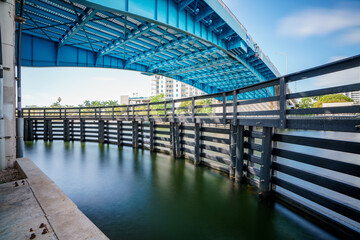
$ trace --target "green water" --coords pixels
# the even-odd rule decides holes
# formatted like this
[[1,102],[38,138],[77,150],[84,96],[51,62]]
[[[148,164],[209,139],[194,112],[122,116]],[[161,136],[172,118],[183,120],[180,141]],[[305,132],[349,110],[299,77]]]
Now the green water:
[[56,141],[49,143],[40,141],[25,143],[25,156],[30,157],[78,206],[110,239],[265,239],[333,239],[333,236],[277,203],[271,204],[260,201],[245,187],[236,185],[225,176],[203,167],[195,167],[190,163],[183,160],[175,160],[164,154],[154,153],[144,150],[134,150],[128,147],[119,148],[112,145],[101,146],[96,143],[83,143],[77,142],[65,143],[61,141]]

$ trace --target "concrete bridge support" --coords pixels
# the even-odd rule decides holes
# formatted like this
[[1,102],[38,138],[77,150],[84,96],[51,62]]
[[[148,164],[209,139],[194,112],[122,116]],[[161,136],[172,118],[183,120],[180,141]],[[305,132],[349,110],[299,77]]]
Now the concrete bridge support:
[[4,151],[5,153],[5,162],[1,166],[1,168],[9,167],[13,167],[16,157],[16,138],[15,111],[16,107],[15,102],[15,43],[15,0],[6,0],[4,1],[0,1],[0,16],[1,30],[2,44],[1,44],[3,56],[3,95],[1,96],[3,99],[3,110],[5,131],[0,133],[0,137],[5,137],[5,151],[2,150],[0,155],[4,156]]

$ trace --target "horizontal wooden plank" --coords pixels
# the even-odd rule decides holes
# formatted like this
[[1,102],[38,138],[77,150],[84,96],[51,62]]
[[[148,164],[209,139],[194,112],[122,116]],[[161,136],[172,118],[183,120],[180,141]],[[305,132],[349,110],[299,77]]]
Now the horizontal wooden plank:
[[220,128],[207,127],[203,127],[199,130],[203,132],[215,133],[224,134],[228,134],[230,133],[230,129]]
[[218,156],[211,154],[205,153],[201,153],[200,156],[214,161],[225,164],[229,165],[230,164],[230,160],[220,156]]
[[339,172],[351,175],[358,177],[360,177],[360,165],[329,159],[301,153],[294,152],[282,149],[276,148],[274,148],[272,152],[274,155],[285,158],[312,165]]
[[214,146],[203,144],[202,145],[201,143],[200,148],[203,149],[219,153],[230,155],[230,151],[229,149],[225,149],[220,147]]
[[360,83],[354,83],[356,84],[352,84],[334,87],[325,88],[317,90],[314,90],[303,92],[288,94],[287,93],[286,99],[293,99],[306,97],[319,96],[330,94],[339,93],[356,91],[360,90]]
[[334,200],[320,194],[313,192],[312,191],[296,185],[279,178],[273,176],[271,180],[273,184],[275,184],[309,200],[325,207],[346,217],[351,219],[357,222],[360,218],[360,213],[359,209],[356,209],[345,204],[339,201]]
[[352,106],[334,107],[332,107],[314,108],[302,109],[290,109],[286,110],[286,113],[289,114],[331,114],[350,113],[360,113],[360,105],[356,105]]
[[217,137],[203,136],[201,136],[200,139],[201,140],[212,142],[225,144],[229,144],[230,142],[230,140],[229,139],[225,139]]
[[292,176],[312,183],[329,189],[334,191],[351,197],[359,200],[360,198],[360,188],[352,185],[348,184],[335,180],[316,174],[308,172],[288,166],[275,162],[272,163],[272,168],[275,170]]
[[351,153],[360,154],[360,142],[355,142],[336,140],[325,139],[321,138],[317,138],[298,136],[282,134],[274,134],[273,137],[273,141],[278,141],[288,143],[301,145],[319,148],[332,150],[346,152]]

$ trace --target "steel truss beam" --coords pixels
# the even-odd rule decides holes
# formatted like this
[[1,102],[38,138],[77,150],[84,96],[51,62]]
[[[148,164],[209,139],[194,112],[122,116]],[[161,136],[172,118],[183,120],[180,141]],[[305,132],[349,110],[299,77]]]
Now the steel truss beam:
[[185,73],[199,70],[208,68],[213,67],[219,66],[224,64],[236,62],[235,60],[224,58],[225,59],[221,59],[198,64],[191,66],[182,68],[178,68],[177,70],[169,72],[166,73],[170,75],[168,76],[180,75]]
[[133,64],[133,63],[141,61],[155,55],[160,53],[171,49],[179,46],[192,40],[194,39],[191,37],[184,37],[178,40],[175,40],[170,43],[168,43],[164,44],[157,48],[151,49],[153,50],[146,51],[128,60],[126,64],[127,65]]
[[202,78],[208,76],[220,75],[221,76],[220,74],[227,74],[233,72],[240,72],[240,71],[244,74],[245,74],[249,71],[243,69],[245,68],[245,67],[241,65],[236,65],[234,66],[218,69],[213,70],[209,70],[203,73],[194,73],[186,76],[185,79],[191,78],[192,79]]
[[149,66],[148,71],[150,72],[155,70],[156,69],[168,66],[179,63],[180,62],[190,60],[196,58],[203,57],[206,55],[221,51],[221,50],[215,47],[211,47],[206,49],[183,55],[171,60],[162,61],[162,62],[152,65]]
[[152,23],[148,23],[148,24],[140,26],[139,28],[133,31],[132,32],[132,33],[128,35],[126,39],[121,38],[121,37],[115,40],[110,44],[109,44],[105,47],[99,52],[98,57],[99,58],[107,54],[120,47],[124,45],[130,41],[137,38],[145,33],[150,31],[151,30],[158,26]]

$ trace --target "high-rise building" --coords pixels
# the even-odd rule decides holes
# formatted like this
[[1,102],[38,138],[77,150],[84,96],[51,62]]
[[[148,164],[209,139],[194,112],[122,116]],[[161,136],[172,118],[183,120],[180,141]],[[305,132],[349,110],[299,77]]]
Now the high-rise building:
[[360,91],[353,91],[355,92],[350,92],[344,93],[344,94],[354,100],[354,102],[358,103],[359,105],[360,103]]
[[152,79],[151,86],[151,95],[153,96],[161,94],[164,94],[165,97],[175,99],[188,97],[202,95],[206,94],[202,91],[190,85],[184,83],[180,81],[169,78],[163,76],[155,75],[154,79]]

